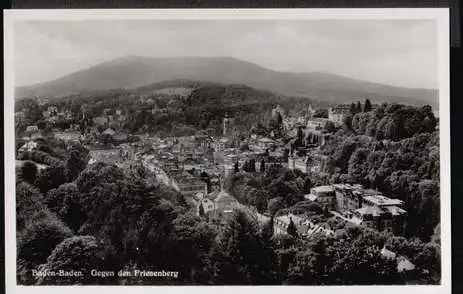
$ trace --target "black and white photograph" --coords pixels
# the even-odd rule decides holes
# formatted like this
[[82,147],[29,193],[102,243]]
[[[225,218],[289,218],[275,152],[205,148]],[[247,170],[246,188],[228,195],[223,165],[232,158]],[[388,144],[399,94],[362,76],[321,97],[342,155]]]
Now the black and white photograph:
[[54,12],[46,11],[12,12],[6,15],[5,126],[7,258],[10,286],[25,290],[41,286],[388,286],[419,286],[423,293],[443,293],[450,280],[450,193],[448,65],[448,9],[371,10],[364,11],[344,9],[334,13],[329,10],[285,12],[224,11],[142,12]]

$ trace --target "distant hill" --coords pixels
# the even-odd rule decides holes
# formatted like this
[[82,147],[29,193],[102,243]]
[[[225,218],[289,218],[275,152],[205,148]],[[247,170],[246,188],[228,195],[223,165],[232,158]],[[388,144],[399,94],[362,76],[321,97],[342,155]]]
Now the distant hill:
[[311,73],[296,73],[280,72],[264,68],[255,64],[228,57],[186,57],[158,58],[131,56],[117,59],[99,64],[88,69],[82,70],[50,82],[16,88],[16,97],[51,96],[60,96],[88,91],[94,91],[118,88],[133,88],[140,87],[163,81],[183,79],[213,82],[227,84],[243,84],[258,89],[266,90],[292,96],[305,96],[316,100],[334,103],[344,103],[368,98],[374,102],[395,102],[419,106],[429,103],[433,108],[438,109],[438,90],[401,88],[363,81],[326,73],[315,72]]

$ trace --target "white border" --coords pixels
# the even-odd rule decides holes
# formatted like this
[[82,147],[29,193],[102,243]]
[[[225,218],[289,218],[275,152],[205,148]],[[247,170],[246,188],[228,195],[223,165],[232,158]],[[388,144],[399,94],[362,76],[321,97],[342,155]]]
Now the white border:
[[[219,290],[224,294],[240,291],[265,291],[270,294],[279,291],[291,291],[291,293],[331,293],[338,292],[359,294],[363,293],[374,294],[403,292],[420,293],[451,293],[451,285],[450,175],[450,143],[449,70],[449,10],[445,8],[430,9],[426,8],[416,9],[200,9],[159,9],[81,10],[4,10],[4,63],[5,91],[4,95],[5,159],[5,219],[6,247],[5,256],[7,293],[62,293],[66,291],[70,293],[79,293],[83,291],[110,291],[114,293],[152,293],[152,291],[165,291],[181,293],[185,291],[192,293],[215,293]],[[38,20],[122,20],[146,20],[184,20],[188,19],[207,20],[218,19],[222,20],[269,19],[291,20],[300,19],[306,20],[315,19],[432,19],[438,21],[439,96],[441,192],[441,220],[442,284],[435,286],[311,286],[304,287],[298,286],[254,287],[221,287],[213,286],[203,287],[195,286],[183,287],[161,286],[154,287],[148,286],[75,286],[63,287],[53,286],[16,286],[16,245],[15,222],[15,194],[14,121],[14,38],[13,24],[15,21]]]

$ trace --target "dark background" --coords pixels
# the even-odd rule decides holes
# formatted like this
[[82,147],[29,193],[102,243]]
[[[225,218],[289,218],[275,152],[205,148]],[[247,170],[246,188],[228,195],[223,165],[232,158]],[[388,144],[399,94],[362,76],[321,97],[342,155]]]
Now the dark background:
[[[463,78],[463,53],[461,47],[461,31],[460,26],[461,12],[459,0],[448,1],[440,0],[409,0],[340,0],[336,1],[320,0],[316,1],[290,0],[283,1],[271,0],[192,0],[154,1],[142,0],[138,1],[132,0],[119,1],[101,0],[76,0],[72,1],[46,0],[11,0],[3,4],[3,8],[24,9],[81,8],[406,8],[429,7],[450,7],[451,43],[450,53],[451,107],[451,191],[452,195],[451,199],[452,227],[452,273],[453,293],[463,293],[463,240],[463,231],[460,226],[463,222],[463,201],[461,196],[463,189],[463,148],[463,133],[457,129],[463,124],[458,119],[463,113],[463,102],[461,98],[463,94],[462,84]],[[4,261],[4,250],[1,250],[2,254],[0,261]],[[1,219],[4,219],[4,210],[1,209]],[[3,141],[3,127],[0,132]],[[0,235],[4,236],[4,226]],[[0,279],[4,288],[4,279]],[[0,116],[3,122],[3,111]],[[440,195],[445,198],[451,195]],[[3,167],[3,154],[1,163]]]

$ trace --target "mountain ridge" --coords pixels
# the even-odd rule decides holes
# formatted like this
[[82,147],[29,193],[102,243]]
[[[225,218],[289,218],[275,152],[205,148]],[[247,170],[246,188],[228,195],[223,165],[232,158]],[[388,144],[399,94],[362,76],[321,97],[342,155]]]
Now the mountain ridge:
[[306,96],[316,100],[342,103],[367,98],[376,102],[395,102],[416,105],[430,104],[434,108],[438,108],[438,91],[430,89],[418,89],[398,87],[359,80],[325,72],[293,73],[276,71],[245,61],[231,57],[163,57],[125,56],[98,64],[51,81],[28,86],[24,86],[16,88],[16,98],[22,97],[61,96],[96,90],[107,90],[117,88],[123,88],[132,89],[163,81],[183,79],[216,82],[224,84],[242,84],[255,88],[292,96]]

